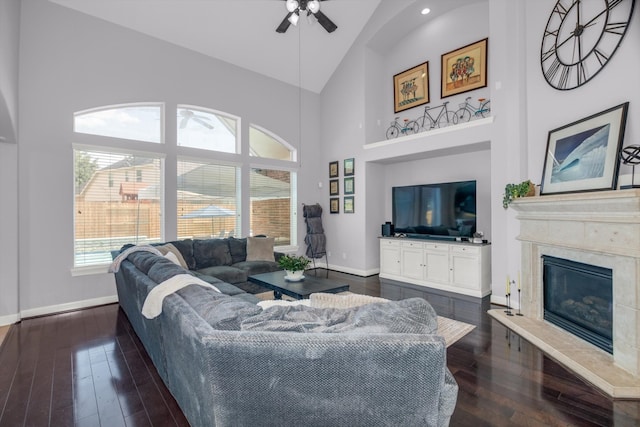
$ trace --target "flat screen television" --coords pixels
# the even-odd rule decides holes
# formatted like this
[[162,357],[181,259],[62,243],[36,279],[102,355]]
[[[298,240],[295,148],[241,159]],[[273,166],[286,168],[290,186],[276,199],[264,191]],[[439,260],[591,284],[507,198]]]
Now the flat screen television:
[[476,230],[476,181],[468,181],[392,187],[392,218],[395,233],[401,233],[411,237],[454,239],[458,237],[472,237]]

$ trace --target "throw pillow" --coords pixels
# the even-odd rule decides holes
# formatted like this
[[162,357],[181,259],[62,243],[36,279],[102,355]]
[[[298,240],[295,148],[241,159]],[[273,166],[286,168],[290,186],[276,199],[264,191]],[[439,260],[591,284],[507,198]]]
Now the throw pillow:
[[[187,264],[181,252],[174,245],[170,243],[166,243],[166,244],[156,247],[164,256],[172,261],[186,269],[188,268]],[[172,254],[174,256],[169,258],[168,254]]]
[[168,252],[163,256],[166,258],[174,263],[174,264],[182,266],[176,255],[172,252]]
[[275,262],[274,251],[274,238],[264,237],[247,237],[247,254],[246,261],[270,261]]

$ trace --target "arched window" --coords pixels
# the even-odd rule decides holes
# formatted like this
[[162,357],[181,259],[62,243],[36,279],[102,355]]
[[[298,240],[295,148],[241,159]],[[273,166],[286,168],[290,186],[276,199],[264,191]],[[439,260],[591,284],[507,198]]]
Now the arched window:
[[[266,234],[275,238],[279,247],[296,245],[295,199],[296,195],[296,165],[273,167],[273,159],[295,161],[295,149],[273,133],[256,126],[250,126],[249,144],[252,156],[242,156],[240,152],[240,118],[207,108],[187,105],[177,105],[175,128],[167,129],[163,103],[136,103],[101,107],[74,113],[74,132],[105,137],[91,139],[90,145],[74,142],[75,197],[74,202],[74,267],[103,266],[111,262],[111,251],[118,250],[125,244],[148,244],[166,240],[165,221],[166,211],[176,216],[176,238],[205,238],[242,237],[253,234]],[[242,205],[249,205],[249,218],[242,218]],[[129,149],[122,139],[138,141]],[[241,180],[247,170],[249,182],[242,185]],[[195,158],[193,147],[200,150]],[[165,140],[164,135],[176,135]],[[175,197],[166,192],[176,191]]]
[[159,103],[137,103],[103,107],[82,111],[74,113],[74,132],[117,138],[159,143],[163,143],[163,105]]
[[250,143],[250,155],[256,157],[283,160],[295,161],[296,152],[294,148],[272,133],[256,125],[250,125],[250,135],[249,139]]
[[236,117],[200,107],[183,105],[179,105],[177,109],[177,142],[178,146],[204,149],[229,153],[237,153],[239,144],[238,137],[238,128],[240,120]]

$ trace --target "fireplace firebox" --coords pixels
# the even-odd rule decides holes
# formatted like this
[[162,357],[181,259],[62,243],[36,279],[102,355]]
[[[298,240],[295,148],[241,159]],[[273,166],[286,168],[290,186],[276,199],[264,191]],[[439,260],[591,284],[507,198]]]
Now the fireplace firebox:
[[559,258],[543,255],[543,279],[544,319],[589,342],[613,355],[613,319],[612,270],[610,269]]

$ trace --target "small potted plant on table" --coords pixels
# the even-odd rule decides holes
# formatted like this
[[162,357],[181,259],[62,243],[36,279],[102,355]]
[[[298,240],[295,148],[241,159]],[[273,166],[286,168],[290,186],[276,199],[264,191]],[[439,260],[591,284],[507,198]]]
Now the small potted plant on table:
[[303,279],[305,277],[303,275],[304,271],[311,261],[307,258],[303,256],[285,255],[280,257],[278,261],[280,267],[284,269],[286,273],[285,279],[292,281],[298,281]]

